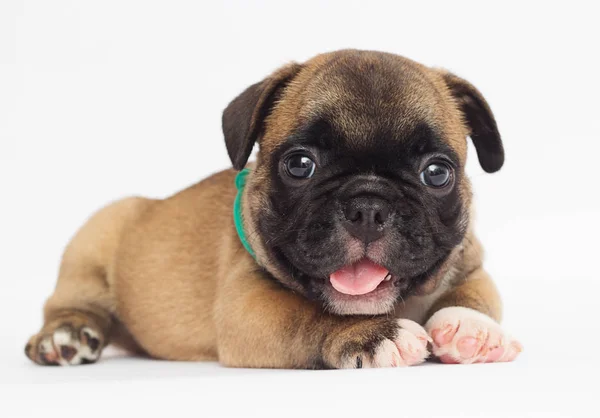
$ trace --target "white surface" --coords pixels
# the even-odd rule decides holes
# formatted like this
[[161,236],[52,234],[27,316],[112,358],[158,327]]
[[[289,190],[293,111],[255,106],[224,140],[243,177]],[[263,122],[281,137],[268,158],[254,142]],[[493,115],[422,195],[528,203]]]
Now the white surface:
[[[598,155],[600,151],[597,12],[588,3],[540,4],[472,2],[281,2],[21,1],[1,0],[0,7],[0,351],[0,416],[119,416],[124,410],[139,415],[155,414],[281,416],[355,415],[418,416],[600,416],[596,400],[600,367],[595,350],[599,346],[598,199]],[[429,365],[407,369],[315,372],[227,370],[212,364],[173,363],[111,357],[93,366],[66,369],[34,367],[23,355],[24,342],[40,326],[42,302],[52,291],[61,250],[86,217],[109,200],[133,194],[164,197],[229,164],[220,132],[220,112],[236,94],[283,63],[346,46],[396,52],[430,65],[443,66],[470,80],[483,91],[495,113],[505,141],[508,162],[496,175],[483,175],[472,153],[469,163],[478,209],[478,230],[488,252],[487,267],[499,285],[506,304],[505,326],[523,341],[525,351],[514,364],[459,366]]]

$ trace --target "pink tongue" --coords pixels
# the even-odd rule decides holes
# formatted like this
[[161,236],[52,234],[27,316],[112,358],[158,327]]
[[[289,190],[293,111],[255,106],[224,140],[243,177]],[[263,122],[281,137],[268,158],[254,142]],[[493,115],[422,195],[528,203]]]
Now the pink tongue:
[[344,267],[336,271],[330,275],[330,282],[337,291],[344,294],[353,295],[361,295],[366,294],[376,289],[385,278],[388,272],[385,268],[367,259],[363,259],[356,264]]

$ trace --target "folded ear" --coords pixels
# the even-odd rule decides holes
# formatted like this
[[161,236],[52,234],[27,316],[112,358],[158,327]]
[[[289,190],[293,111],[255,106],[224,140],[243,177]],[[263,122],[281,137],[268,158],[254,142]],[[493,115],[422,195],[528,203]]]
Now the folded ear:
[[502,142],[494,116],[488,104],[481,93],[470,83],[463,79],[451,73],[445,72],[443,76],[451,92],[464,115],[466,121],[470,129],[470,136],[475,146],[481,167],[488,173],[492,173],[500,170],[504,162],[504,151]]
[[239,170],[243,169],[249,158],[255,143],[263,133],[264,121],[281,91],[298,72],[302,66],[293,63],[279,69],[264,80],[249,87],[232,101],[223,112],[222,121],[222,127],[229,156],[235,169]]

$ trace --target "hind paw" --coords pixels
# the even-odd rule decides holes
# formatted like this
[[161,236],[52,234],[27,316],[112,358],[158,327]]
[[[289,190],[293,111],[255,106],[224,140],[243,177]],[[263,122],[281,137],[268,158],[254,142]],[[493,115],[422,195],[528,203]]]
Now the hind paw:
[[49,330],[44,328],[39,334],[32,337],[29,341],[25,349],[25,354],[34,362],[41,365],[59,365],[63,366],[85,364],[93,363],[97,361],[104,345],[103,337],[99,331],[92,327],[87,325],[76,326],[68,322],[64,322]]

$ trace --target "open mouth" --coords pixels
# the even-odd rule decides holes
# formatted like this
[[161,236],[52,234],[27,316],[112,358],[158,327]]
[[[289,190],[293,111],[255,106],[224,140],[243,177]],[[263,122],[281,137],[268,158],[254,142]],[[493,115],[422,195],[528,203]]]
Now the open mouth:
[[368,295],[377,291],[391,284],[391,280],[392,276],[388,270],[382,266],[375,263],[367,258],[363,259],[351,265],[345,266],[331,274],[329,278],[332,286],[338,292],[347,295],[355,296]]

